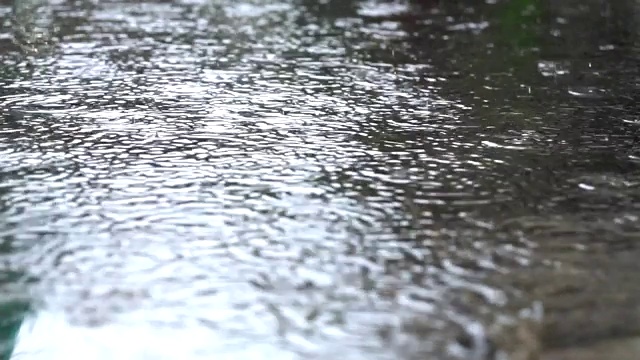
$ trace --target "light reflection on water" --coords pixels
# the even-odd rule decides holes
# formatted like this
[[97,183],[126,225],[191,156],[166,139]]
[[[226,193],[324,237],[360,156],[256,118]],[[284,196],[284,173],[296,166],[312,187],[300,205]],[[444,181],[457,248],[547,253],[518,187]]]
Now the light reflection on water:
[[[540,35],[540,21],[526,24],[509,39],[490,24],[510,25],[508,14],[488,22],[485,16],[500,6],[463,7],[383,1],[246,3],[218,2],[57,2],[42,5],[47,18],[32,19],[21,13],[17,47],[3,47],[0,138],[0,271],[23,277],[1,281],[13,298],[32,305],[33,313],[25,316],[13,357],[140,359],[238,357],[385,359],[499,359],[501,352],[515,358],[536,352],[542,310],[538,300],[567,290],[562,283],[588,279],[588,258],[610,267],[604,257],[575,255],[598,250],[602,240],[584,241],[585,235],[604,234],[604,242],[623,241],[637,230],[637,218],[632,218],[637,180],[627,121],[609,128],[582,116],[602,107],[580,101],[609,101],[612,109],[625,105],[614,96],[627,90],[624,83],[609,84],[619,69],[604,78],[596,72],[573,82],[566,77],[581,70],[579,60],[562,72],[548,59],[550,35]],[[598,97],[575,95],[575,88],[601,90]],[[586,232],[581,229],[595,208],[599,217]],[[617,160],[601,166],[598,161],[609,154]],[[578,24],[581,14],[564,16]],[[611,257],[627,264],[615,251]]]

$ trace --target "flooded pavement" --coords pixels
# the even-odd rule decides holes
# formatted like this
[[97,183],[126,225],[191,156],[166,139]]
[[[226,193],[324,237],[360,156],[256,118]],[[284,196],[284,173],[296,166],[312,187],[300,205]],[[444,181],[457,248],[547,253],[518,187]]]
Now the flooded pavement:
[[56,1],[3,3],[0,42],[0,266],[2,359],[302,359],[407,359],[576,360],[615,352],[640,358],[636,337],[640,334],[640,231],[639,64],[640,4],[636,1],[513,1],[471,5],[464,1],[266,1]]

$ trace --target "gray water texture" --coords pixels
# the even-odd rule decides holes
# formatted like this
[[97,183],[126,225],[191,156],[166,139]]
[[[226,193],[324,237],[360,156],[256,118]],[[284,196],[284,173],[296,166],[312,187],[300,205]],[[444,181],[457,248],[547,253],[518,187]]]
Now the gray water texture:
[[548,2],[523,0],[508,2],[226,0],[123,1],[53,0],[45,2],[21,1],[1,4],[0,58],[0,244],[1,336],[10,359],[367,359],[536,360],[542,349],[640,333],[639,224],[640,197],[638,3],[631,1]]

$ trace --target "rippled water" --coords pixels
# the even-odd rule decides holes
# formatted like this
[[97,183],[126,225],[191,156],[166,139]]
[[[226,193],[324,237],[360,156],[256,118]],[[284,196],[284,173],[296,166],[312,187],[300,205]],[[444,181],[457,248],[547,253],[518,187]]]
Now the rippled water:
[[464,2],[324,1],[57,1],[2,4],[3,29],[0,35],[0,283],[4,299],[0,314],[7,359],[236,359],[248,357],[262,359],[535,359],[541,347],[565,347],[640,333],[638,269],[639,203],[638,95],[640,10],[634,1],[549,3],[532,0],[470,6]]

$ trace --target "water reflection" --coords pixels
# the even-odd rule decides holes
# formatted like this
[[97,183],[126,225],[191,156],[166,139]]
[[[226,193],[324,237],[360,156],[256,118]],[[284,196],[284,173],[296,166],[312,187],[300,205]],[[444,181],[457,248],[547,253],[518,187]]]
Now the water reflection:
[[[14,272],[9,270],[5,270],[3,265],[3,270],[0,274],[0,289],[3,295],[0,301],[0,359],[5,360],[9,360],[14,352],[14,347],[17,341],[19,329],[23,326],[24,320],[31,309],[31,300],[23,280],[25,278],[24,274]],[[11,245],[10,238],[5,238],[0,245],[0,256],[4,256],[6,253],[11,251]]]
[[[0,220],[3,238],[12,239],[12,249],[2,256],[2,267],[38,281],[25,287],[38,310],[22,328],[15,354],[46,357],[201,358],[219,356],[346,358],[528,359],[536,357],[541,344],[563,346],[634,332],[634,325],[616,325],[618,319],[635,315],[632,262],[626,257],[637,229],[636,204],[635,103],[628,94],[632,81],[617,81],[638,72],[628,64],[610,65],[612,59],[636,59],[631,36],[613,44],[610,36],[634,25],[620,22],[594,43],[581,35],[588,20],[621,18],[619,4],[603,10],[597,2],[556,8],[534,1],[487,4],[363,1],[291,2],[111,2],[97,4],[62,2],[40,4],[48,17],[17,22],[19,49],[8,49],[3,75],[1,94],[3,120],[0,126]],[[594,311],[603,318],[589,329],[579,316]],[[564,41],[575,42],[595,56],[565,48]],[[594,306],[593,300],[603,288],[613,293]],[[49,42],[27,41],[47,29]]]
[[27,314],[28,304],[17,302],[2,302],[0,310],[0,315],[2,315],[2,323],[0,323],[0,342],[2,345],[0,348],[0,359],[7,360],[11,359],[14,352],[14,348],[18,335],[19,329],[23,327],[24,318]]

